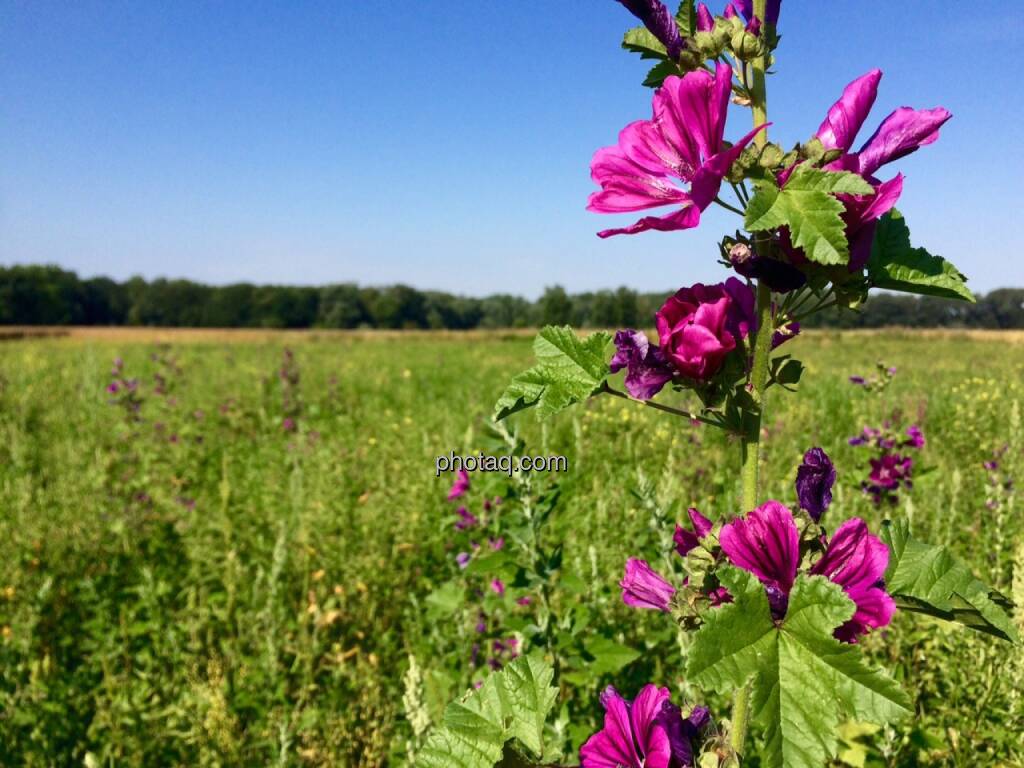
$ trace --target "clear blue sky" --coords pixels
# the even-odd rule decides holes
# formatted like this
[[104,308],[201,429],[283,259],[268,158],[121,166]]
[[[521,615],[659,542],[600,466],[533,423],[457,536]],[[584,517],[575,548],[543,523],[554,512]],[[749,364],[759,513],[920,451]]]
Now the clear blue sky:
[[[85,275],[186,277],[204,281],[404,283],[477,295],[504,290],[531,296],[557,281],[574,292],[626,284],[651,291],[719,277],[714,242],[733,221],[727,213],[708,215],[699,231],[598,240],[594,231],[633,219],[586,213],[590,156],[631,120],[649,116],[650,91],[639,86],[648,65],[618,47],[631,17],[612,0],[248,2],[63,2],[5,0],[0,9],[0,264],[54,262]],[[1024,46],[1024,3],[784,0],[777,74],[769,82],[773,138],[789,143],[810,136],[846,82],[877,65],[886,73],[863,139],[894,106],[946,106],[955,114],[938,142],[897,164],[907,177],[901,204],[917,242],[960,265],[976,290],[1024,283],[1024,258],[1019,253],[1024,147],[1019,77]],[[748,112],[734,113],[727,139],[747,131]]]

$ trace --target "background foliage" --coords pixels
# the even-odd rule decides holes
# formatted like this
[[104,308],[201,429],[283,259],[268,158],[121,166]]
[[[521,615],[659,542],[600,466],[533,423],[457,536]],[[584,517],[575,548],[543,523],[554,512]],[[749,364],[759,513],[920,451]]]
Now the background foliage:
[[[625,328],[645,324],[671,292],[643,293],[627,288],[569,295],[561,286],[549,286],[536,302],[504,293],[477,299],[404,286],[362,287],[349,282],[319,287],[240,284],[211,286],[183,280],[133,278],[123,283],[100,277],[85,279],[54,266],[0,266],[0,324],[35,325],[126,325],[186,327],[498,329],[570,324],[575,327]],[[805,321],[805,327],[873,328],[896,326],[1024,329],[1024,289],[1004,288],[979,296],[976,305],[941,298],[874,293],[860,312],[824,312]]]

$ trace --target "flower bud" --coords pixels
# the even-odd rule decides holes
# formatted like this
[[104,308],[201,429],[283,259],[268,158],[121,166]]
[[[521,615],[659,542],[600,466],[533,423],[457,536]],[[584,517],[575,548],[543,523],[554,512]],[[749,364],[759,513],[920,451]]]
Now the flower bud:
[[751,61],[763,54],[763,49],[762,42],[759,36],[751,33],[745,29],[733,35],[731,41],[731,49],[738,58],[743,61]]
[[750,246],[744,243],[737,243],[729,249],[729,261],[735,266],[741,265],[749,261],[754,255]]

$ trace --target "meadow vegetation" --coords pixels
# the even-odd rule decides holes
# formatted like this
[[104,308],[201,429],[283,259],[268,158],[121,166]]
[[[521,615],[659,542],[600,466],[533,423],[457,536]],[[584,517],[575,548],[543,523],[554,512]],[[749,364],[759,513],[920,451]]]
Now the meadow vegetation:
[[[487,656],[472,652],[481,639],[517,638],[516,653],[530,642],[520,598],[540,598],[511,582],[498,593],[483,574],[477,591],[456,559],[466,538],[447,494],[454,477],[435,478],[435,456],[495,450],[487,419],[508,378],[532,360],[529,336],[499,334],[272,335],[236,340],[225,334],[156,342],[136,336],[9,341],[0,352],[0,764],[33,766],[276,765],[374,766],[403,763],[451,698],[488,674]],[[950,546],[985,582],[1024,605],[1024,524],[1013,484],[1024,470],[1024,339],[1007,335],[821,332],[790,342],[808,368],[799,398],[774,389],[764,430],[763,497],[793,500],[794,474],[807,447],[823,446],[838,467],[833,520],[859,516],[876,526],[897,507],[923,539]],[[560,704],[567,755],[595,730],[602,714],[596,693],[611,681],[627,692],[650,680],[687,693],[676,664],[684,638],[659,617],[627,611],[618,589],[625,553],[660,563],[667,557],[659,520],[683,520],[689,505],[713,518],[740,512],[733,443],[721,432],[683,422],[626,400],[600,398],[540,424],[527,413],[513,420],[530,454],[566,455],[570,472],[545,478],[551,508],[541,534],[558,554],[542,599],[601,643],[561,654]],[[898,677],[914,699],[915,716],[890,729],[849,724],[841,758],[848,765],[1024,765],[1024,657],[1018,648],[954,625],[899,612],[892,628],[864,637],[865,648]],[[888,420],[899,428],[919,424],[927,440],[915,455],[914,485],[880,507],[860,486],[868,473],[867,454],[848,439]],[[475,474],[463,503],[479,516],[485,499],[517,497],[509,477]],[[850,375],[870,375],[879,361],[898,369],[890,385],[874,393],[849,382]],[[497,503],[487,514],[494,526],[504,513]]]

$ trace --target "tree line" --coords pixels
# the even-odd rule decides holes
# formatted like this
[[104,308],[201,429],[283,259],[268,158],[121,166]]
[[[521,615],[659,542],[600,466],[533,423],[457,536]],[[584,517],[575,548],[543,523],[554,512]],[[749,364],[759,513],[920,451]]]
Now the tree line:
[[[653,326],[653,316],[669,293],[642,293],[626,288],[569,295],[561,286],[549,286],[536,302],[506,293],[474,298],[433,291],[423,291],[404,285],[369,287],[346,282],[317,287],[248,284],[212,286],[185,280],[131,278],[121,283],[104,277],[81,279],[73,272],[54,266],[18,265],[0,268],[0,325],[124,325],[182,327],[335,328],[434,329],[517,328],[551,324],[612,328]],[[895,325],[918,327],[1024,328],[1024,289],[1003,288],[978,297],[977,304],[883,293],[872,296],[859,312],[825,312],[806,323],[810,327],[871,328]]]

